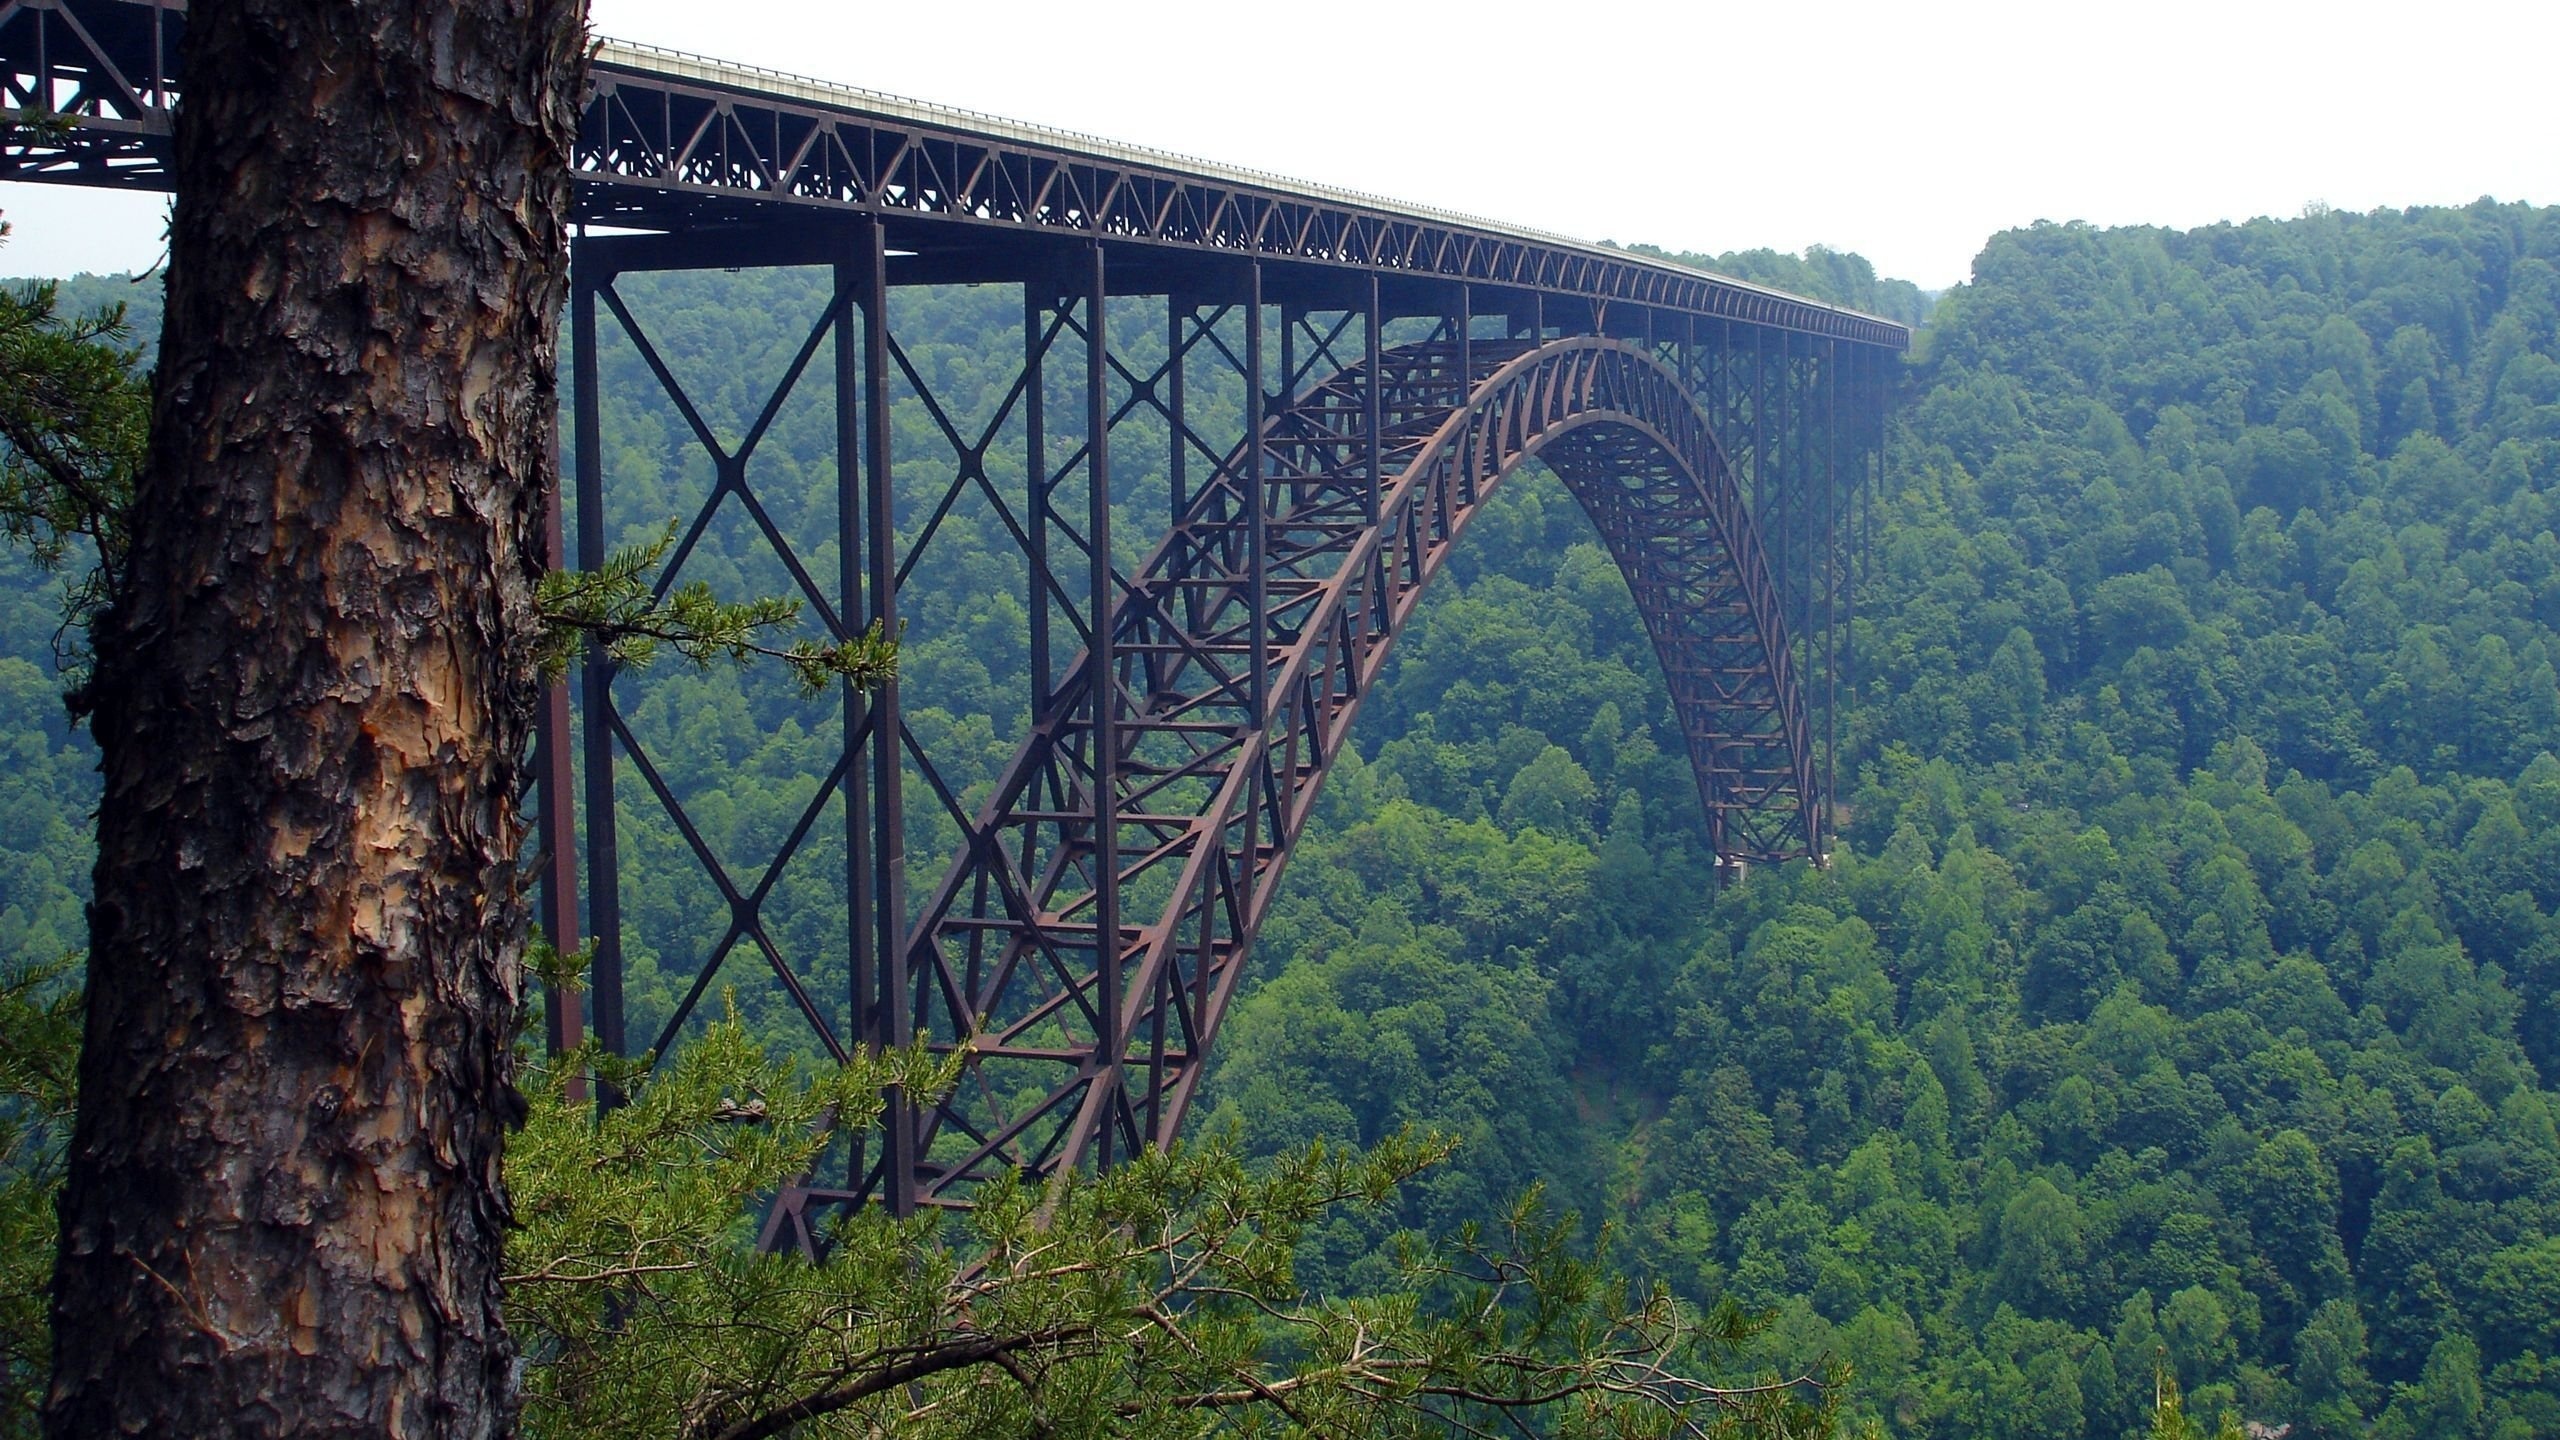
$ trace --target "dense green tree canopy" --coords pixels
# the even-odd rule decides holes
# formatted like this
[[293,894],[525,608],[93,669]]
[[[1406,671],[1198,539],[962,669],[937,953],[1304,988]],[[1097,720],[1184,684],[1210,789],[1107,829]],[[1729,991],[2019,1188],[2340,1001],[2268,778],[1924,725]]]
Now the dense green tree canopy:
[[[1768,1362],[1832,1351],[1860,1367],[1859,1404],[1892,1435],[2126,1435],[2151,1428],[2155,1365],[2182,1379],[2199,1434],[2229,1416],[2314,1434],[2560,1435],[2541,1248],[2560,1218],[2560,1151],[2549,1139],[2560,1067],[2560,690],[2560,413],[2547,389],[2560,213],[2491,205],[2171,231],[2045,226],[1996,238],[1920,340],[1859,618],[1849,846],[1830,873],[1784,872],[1711,896],[1681,775],[1647,770],[1675,740],[1641,652],[1618,653],[1641,699],[1581,680],[1588,655],[1639,632],[1613,585],[1573,589],[1578,526],[1553,490],[1505,497],[1540,528],[1490,526],[1360,733],[1370,765],[1338,789],[1267,944],[1279,974],[1245,1005],[1213,1091],[1247,1133],[1320,1115],[1344,1086],[1309,1040],[1285,1088],[1260,1079],[1313,1004],[1347,1037],[1414,1005],[1362,1006],[1355,944],[1445,930],[1467,975],[1520,974],[1509,1001],[1554,1059],[1556,1090],[1510,1084],[1516,1051],[1421,1058],[1414,1114],[1461,1102],[1453,1077],[1499,1075],[1481,1130],[1528,1124],[1535,1164],[1622,1226],[1672,1283],[1775,1308]],[[1558,863],[1537,898],[1566,915],[1543,953],[1470,927],[1487,904],[1447,844],[1389,843],[1432,819],[1518,828],[1554,745],[1593,779],[1591,869]],[[1590,633],[1594,650],[1524,674],[1514,635]],[[1524,1156],[1505,1142],[1454,1161],[1498,1184]],[[1847,273],[1829,294],[1890,311],[1871,278]],[[1813,264],[1779,275],[1721,257],[1724,270],[1819,289]]]

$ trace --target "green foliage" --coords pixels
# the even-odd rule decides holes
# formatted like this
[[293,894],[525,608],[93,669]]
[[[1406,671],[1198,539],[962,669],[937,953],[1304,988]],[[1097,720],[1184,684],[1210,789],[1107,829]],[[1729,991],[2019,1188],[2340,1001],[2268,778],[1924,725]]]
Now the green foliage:
[[[0,290],[0,534],[48,573],[77,558],[73,582],[59,590],[61,654],[76,670],[85,666],[88,622],[109,597],[125,551],[124,519],[147,444],[151,389],[140,350],[128,347],[127,305],[117,299],[64,313],[58,282],[33,281]],[[63,118],[29,109],[0,116],[0,147],[48,137],[68,127]],[[0,219],[0,244],[11,228]]]
[[[868,1125],[891,1086],[925,1094],[953,1082],[953,1066],[907,1051],[807,1073],[769,1057],[732,1014],[655,1069],[580,1050],[538,1067],[527,1120],[509,1148],[506,1177],[517,1223],[509,1245],[508,1324],[528,1358],[523,1425],[529,1436],[742,1440],[771,1435],[1189,1435],[1207,1432],[1417,1437],[1524,1422],[1555,1436],[1827,1437],[1837,1418],[1824,1376],[1727,1387],[1691,1377],[1728,1361],[1761,1325],[1729,1304],[1701,1314],[1658,1286],[1634,1286],[1576,1243],[1578,1224],[1529,1194],[1496,1225],[1439,1242],[1399,1235],[1396,1289],[1337,1299],[1306,1293],[1296,1272],[1298,1242],[1335,1211],[1379,1212],[1414,1175],[1448,1157],[1450,1144],[1403,1131],[1362,1152],[1319,1145],[1249,1166],[1229,1139],[1141,1158],[1100,1178],[990,1191],[966,1218],[898,1221],[866,1209],[828,1229],[823,1259],[755,1252],[750,1204],[809,1168],[832,1128]],[[43,1302],[77,1044],[77,991],[60,965],[11,971],[0,983],[0,1240],[0,1434],[31,1436],[47,1363]],[[600,1078],[622,1098],[600,1110],[580,1092]]]
[[49,1376],[48,1307],[55,1233],[53,1194],[59,1183],[75,1093],[79,1027],[79,997],[71,960],[36,963],[0,959],[0,1438],[37,1435],[36,1414]]
[[[84,943],[89,831],[82,815],[96,787],[45,666],[84,668],[87,628],[124,553],[122,524],[147,434],[148,386],[137,352],[124,347],[125,307],[112,301],[65,313],[58,284],[33,282],[0,291],[0,534],[12,543],[0,566],[7,594],[0,596],[0,743],[7,757],[0,769],[0,1438],[33,1437],[50,1367],[48,1311],[56,1229],[54,1206],[76,1093],[80,1008],[78,948]],[[0,116],[0,145],[51,125],[44,116]],[[81,567],[67,585],[56,572],[68,563]]]
[[[2151,1440],[2208,1440],[2208,1432],[2188,1415],[2185,1399],[2176,1377],[2165,1372],[2155,1372],[2156,1393],[2148,1429],[2143,1433]],[[2227,1409],[2210,1432],[2210,1440],[2246,1440],[2242,1423]]]
[[[1775,872],[1716,896],[1697,867],[1685,785],[1643,654],[1626,655],[1633,695],[1584,678],[1634,619],[1562,556],[1579,536],[1558,493],[1517,482],[1497,498],[1364,711],[1363,766],[1338,779],[1265,934],[1265,979],[1231,1019],[1208,1092],[1248,1138],[1360,1133],[1386,1115],[1482,1134],[1410,1203],[1413,1214],[1460,1217],[1516,1179],[1543,1176],[1625,1230],[1624,1256],[1693,1295],[1728,1293],[1779,1315],[1754,1351],[1770,1367],[1828,1348],[1860,1369],[1845,1408],[1889,1436],[2135,1436],[2153,1425],[2153,1365],[2170,1366],[2197,1435],[2254,1423],[2324,1438],[2439,1426],[2560,1437],[2544,1247],[2560,1227],[2560,1145],[2549,1138],[2560,1033],[2560,705],[2547,677],[2560,652],[2560,439],[2506,377],[2560,347],[2550,307],[2560,216],[2488,205],[2173,233],[2050,226],[1999,237],[1936,316],[1905,400],[1854,643],[1863,676],[1845,721],[1850,839],[1831,873]],[[1572,841],[1543,880],[1492,894],[1469,827]],[[1549,822],[1563,759],[1592,779],[1591,831]],[[1362,1276],[1374,1236],[1324,1236],[1327,1273]],[[1545,910],[1561,923],[1524,934],[1487,919]]]
[[707,582],[694,579],[667,590],[656,582],[658,567],[675,543],[675,522],[669,521],[664,532],[651,542],[618,548],[595,570],[546,573],[538,587],[537,606],[545,627],[538,661],[545,678],[558,678],[587,644],[598,645],[618,666],[645,668],[663,643],[700,669],[723,657],[741,664],[760,657],[780,663],[807,694],[819,694],[839,680],[862,689],[884,684],[895,678],[897,647],[877,621],[867,632],[832,644],[802,638],[784,647],[768,646],[760,637],[798,620],[802,607],[796,599],[770,595],[738,603],[718,600]]
[[1098,1179],[989,1192],[966,1218],[896,1221],[872,1209],[839,1220],[820,1261],[752,1252],[748,1203],[810,1164],[827,1124],[866,1125],[887,1085],[927,1091],[952,1079],[913,1053],[803,1074],[771,1061],[734,1019],[710,1028],[603,1114],[572,1097],[569,1080],[593,1055],[555,1063],[509,1156],[508,1178],[521,1226],[510,1249],[509,1324],[530,1355],[525,1431],[537,1437],[844,1435],[1188,1435],[1216,1429],[1268,1435],[1425,1436],[1528,1420],[1553,1436],[1827,1436],[1833,1415],[1813,1382],[1723,1388],[1686,1377],[1683,1367],[1728,1357],[1757,1327],[1731,1306],[1702,1315],[1577,1253],[1573,1218],[1551,1216],[1533,1194],[1491,1227],[1438,1246],[1402,1236],[1396,1289],[1338,1300],[1305,1294],[1295,1271],[1299,1239],[1337,1211],[1377,1212],[1450,1146],[1403,1131],[1362,1152],[1318,1144],[1249,1166],[1228,1139],[1141,1158]]
[[150,389],[137,352],[120,344],[128,332],[120,303],[75,316],[62,313],[56,284],[30,281],[13,290],[0,286],[0,532],[48,571],[77,560],[77,574],[62,592],[61,617],[69,655],[85,656],[86,625],[110,593],[125,550],[124,520],[147,439]]
[[1874,314],[1915,327],[1927,318],[1931,298],[1908,281],[1879,277],[1864,256],[1816,245],[1794,255],[1763,247],[1715,254],[1674,253],[1649,244],[1632,244],[1628,250]]

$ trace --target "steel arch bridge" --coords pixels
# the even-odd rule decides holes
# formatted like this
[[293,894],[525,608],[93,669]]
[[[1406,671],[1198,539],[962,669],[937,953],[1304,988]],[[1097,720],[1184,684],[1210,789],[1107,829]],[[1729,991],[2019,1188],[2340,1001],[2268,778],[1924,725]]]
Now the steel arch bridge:
[[[678,584],[717,520],[755,537],[829,636],[902,625],[919,563],[964,506],[1016,556],[1029,659],[1013,756],[990,785],[956,786],[897,684],[839,696],[832,765],[787,838],[749,865],[718,853],[630,719],[643,687],[597,653],[548,706],[536,782],[546,930],[597,945],[588,1007],[553,997],[551,1040],[666,1048],[731,960],[766,971],[827,1055],[923,1039],[966,1060],[960,1089],[931,1104],[892,1094],[884,1122],[773,1208],[766,1242],[811,1244],[814,1209],[877,1200],[897,1211],[959,1203],[987,1177],[1102,1166],[1177,1133],[1290,853],[1357,711],[1427,586],[1496,485],[1533,459],[1563,480],[1626,577],[1664,674],[1719,864],[1819,859],[1827,848],[1833,724],[1891,369],[1908,333],[1891,322],[1600,246],[898,98],[608,41],[600,48],[575,161],[580,216],[571,301],[573,494],[554,508],[553,561],[570,559],[560,512],[574,512],[576,563],[603,562],[616,480],[604,446],[604,346],[634,353],[710,483],[663,572]],[[0,179],[165,189],[185,17],[182,0],[0,0],[0,103],[70,116],[70,132],[0,154]],[[712,423],[624,291],[632,276],[810,266],[825,277],[789,363],[741,434]],[[622,827],[644,810],[674,827],[728,917],[654,1037],[626,1030]],[[1021,323],[983,359],[1011,372],[993,417],[958,412],[901,338],[902,291],[966,285],[1019,291]],[[796,392],[830,395],[835,477],[831,531],[814,547],[774,518],[760,448]],[[839,811],[844,931],[825,956],[795,949],[769,917],[776,881]],[[908,854],[915,811],[959,838],[942,857]],[[1138,512],[1165,517],[1145,544],[1113,533]]]

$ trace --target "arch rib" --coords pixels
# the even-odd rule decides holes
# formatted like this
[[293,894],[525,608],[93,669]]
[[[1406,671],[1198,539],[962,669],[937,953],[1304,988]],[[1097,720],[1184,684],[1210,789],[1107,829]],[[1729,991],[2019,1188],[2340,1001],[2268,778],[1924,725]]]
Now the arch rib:
[[[966,1055],[965,1079],[940,1105],[915,1109],[910,1178],[872,1172],[863,1192],[904,1183],[906,1204],[964,1203],[972,1185],[1005,1172],[1060,1173],[1169,1141],[1179,1129],[1255,934],[1359,706],[1452,545],[1499,481],[1531,457],[1545,459],[1586,509],[1624,572],[1666,672],[1719,860],[1784,860],[1820,851],[1812,748],[1774,586],[1755,526],[1703,414],[1675,373],[1646,351],[1610,339],[1576,338],[1545,344],[1440,341],[1390,349],[1335,376],[1265,422],[1263,475],[1247,474],[1248,443],[1198,492],[1113,608],[1106,666],[1080,655],[968,828],[961,849],[918,916],[905,951],[916,1018],[932,1049]],[[1096,773],[1108,773],[1119,911],[1133,918],[1100,932]],[[1373,503],[1367,466],[1372,422],[1388,484]],[[1252,485],[1262,486],[1264,543],[1251,543]],[[1110,736],[1115,764],[1094,765],[1095,735]]]

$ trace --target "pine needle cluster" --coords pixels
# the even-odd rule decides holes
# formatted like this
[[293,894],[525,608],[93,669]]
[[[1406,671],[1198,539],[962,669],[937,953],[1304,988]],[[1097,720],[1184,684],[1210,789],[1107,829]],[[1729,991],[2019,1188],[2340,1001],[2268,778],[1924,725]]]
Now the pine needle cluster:
[[677,541],[673,523],[650,542],[618,548],[593,571],[561,571],[545,575],[537,590],[537,607],[544,625],[539,664],[546,679],[558,678],[586,645],[597,644],[614,663],[631,669],[647,666],[663,645],[700,668],[724,658],[741,664],[760,658],[782,663],[806,693],[817,694],[839,680],[858,688],[872,688],[896,677],[896,643],[880,625],[831,643],[803,638],[778,646],[765,638],[799,620],[801,603],[788,597],[764,596],[744,601],[721,601],[704,581],[673,584],[659,569]]

